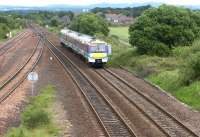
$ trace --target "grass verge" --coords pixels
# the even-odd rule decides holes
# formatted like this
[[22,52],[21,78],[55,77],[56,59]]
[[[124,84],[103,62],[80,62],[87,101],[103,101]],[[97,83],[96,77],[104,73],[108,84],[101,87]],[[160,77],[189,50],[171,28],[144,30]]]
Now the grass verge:
[[52,115],[51,106],[53,104],[54,98],[54,94],[55,90],[53,86],[49,85],[44,88],[43,88],[38,96],[32,98],[30,103],[25,109],[21,116],[21,123],[19,127],[10,129],[6,135],[4,136],[7,137],[54,137],[58,134],[58,130],[54,125],[51,119],[52,119]]
[[[125,44],[117,39],[108,38],[111,40],[112,50],[113,54],[111,60],[107,65],[114,67],[123,66],[127,68],[134,73],[150,81],[150,82],[159,86],[174,96],[179,100],[195,109],[200,111],[200,104],[199,100],[200,96],[200,80],[198,80],[199,77],[188,85],[183,84],[181,81],[188,75],[184,73],[185,66],[188,66],[188,69],[191,69],[193,67],[186,65],[189,63],[188,58],[190,58],[194,60],[193,56],[200,54],[200,40],[195,41],[192,46],[180,47],[173,49],[173,54],[168,57],[163,57],[144,55],[139,55],[133,47],[124,45]],[[117,28],[111,28],[111,34],[117,36],[124,35],[125,32],[121,31],[121,27]],[[121,37],[127,37],[127,33],[126,35]],[[192,70],[188,72],[193,72]]]

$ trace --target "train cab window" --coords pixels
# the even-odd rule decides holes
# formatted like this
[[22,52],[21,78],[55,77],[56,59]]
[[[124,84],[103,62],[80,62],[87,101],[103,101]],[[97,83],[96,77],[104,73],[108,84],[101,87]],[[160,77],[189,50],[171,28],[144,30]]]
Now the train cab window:
[[100,52],[106,52],[106,45],[102,44],[100,45],[94,46],[90,46],[90,50],[91,54],[93,52],[97,52],[95,53]]

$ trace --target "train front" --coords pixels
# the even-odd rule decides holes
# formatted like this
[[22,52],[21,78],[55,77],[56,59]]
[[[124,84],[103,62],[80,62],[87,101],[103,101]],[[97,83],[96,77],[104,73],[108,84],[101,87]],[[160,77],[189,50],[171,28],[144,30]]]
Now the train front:
[[97,39],[95,40],[91,42],[90,41],[90,46],[88,46],[88,61],[91,65],[95,66],[100,67],[107,63],[109,61],[111,53],[111,46],[105,42],[103,41],[97,40]]

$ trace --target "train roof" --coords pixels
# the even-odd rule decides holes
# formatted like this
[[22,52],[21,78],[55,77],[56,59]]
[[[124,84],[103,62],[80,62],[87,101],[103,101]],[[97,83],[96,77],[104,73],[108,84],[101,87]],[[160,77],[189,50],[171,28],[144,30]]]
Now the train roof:
[[99,40],[94,37],[84,34],[80,33],[67,29],[62,29],[61,32],[63,35],[66,35],[72,38],[82,42],[82,43],[86,43],[90,45],[94,45],[95,46],[97,44],[108,44],[106,42]]

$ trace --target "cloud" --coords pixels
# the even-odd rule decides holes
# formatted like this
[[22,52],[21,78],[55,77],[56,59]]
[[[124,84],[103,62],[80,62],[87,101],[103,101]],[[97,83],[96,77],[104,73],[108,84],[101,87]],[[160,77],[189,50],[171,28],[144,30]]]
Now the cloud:
[[0,5],[16,5],[33,6],[41,6],[55,4],[60,4],[77,5],[86,5],[100,3],[104,2],[109,3],[130,3],[134,2],[138,3],[153,2],[159,2],[168,4],[177,5],[200,5],[200,1],[196,0],[0,0]]
[[175,5],[200,5],[200,1],[196,0],[133,0],[133,2],[138,2],[142,3],[147,2],[154,2],[163,3]]

